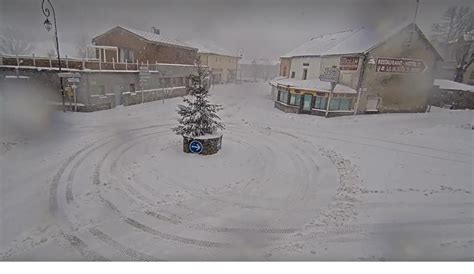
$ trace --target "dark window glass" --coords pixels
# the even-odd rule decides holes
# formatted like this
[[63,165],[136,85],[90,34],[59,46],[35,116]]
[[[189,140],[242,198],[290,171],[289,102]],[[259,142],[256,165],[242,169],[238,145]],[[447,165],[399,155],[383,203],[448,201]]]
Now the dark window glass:
[[326,99],[325,97],[317,96],[315,100],[315,108],[318,109],[326,109]]

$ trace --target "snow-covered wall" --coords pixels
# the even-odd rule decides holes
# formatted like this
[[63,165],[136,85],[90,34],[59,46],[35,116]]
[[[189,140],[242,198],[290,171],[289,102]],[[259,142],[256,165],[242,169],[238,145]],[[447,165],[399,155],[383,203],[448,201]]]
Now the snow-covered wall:
[[318,79],[320,74],[321,61],[321,57],[295,57],[291,59],[290,74],[289,74],[291,78],[292,72],[296,73],[294,79],[298,79],[302,80],[303,78],[303,73],[304,69],[307,69],[307,79]]
[[[123,98],[122,94],[129,91],[134,92],[144,88],[151,89],[181,87],[186,85],[186,77],[193,73],[194,67],[185,65],[158,65],[158,71],[151,71],[147,84],[140,83],[140,73],[137,71],[104,71],[82,70],[76,70],[73,72],[81,74],[80,82],[76,84],[76,88],[77,102],[85,106],[86,111],[100,110],[106,108],[112,108],[123,103]],[[19,74],[28,77],[33,81],[45,86],[45,88],[55,92],[59,94],[60,87],[58,73],[58,69],[27,67],[19,67],[18,71],[16,67],[6,66],[0,67],[0,79],[4,80],[6,76]],[[64,84],[68,85],[67,80],[64,78]]]

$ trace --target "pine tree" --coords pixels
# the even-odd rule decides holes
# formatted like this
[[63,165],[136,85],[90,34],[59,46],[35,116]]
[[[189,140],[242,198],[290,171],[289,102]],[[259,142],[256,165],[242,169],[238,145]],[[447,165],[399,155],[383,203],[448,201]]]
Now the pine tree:
[[178,120],[179,125],[172,130],[177,134],[192,137],[202,136],[208,134],[215,134],[219,130],[224,129],[224,125],[220,121],[220,117],[215,113],[222,109],[221,105],[211,104],[208,99],[209,95],[209,78],[210,74],[208,69],[202,67],[199,58],[196,58],[195,63],[196,74],[188,76],[190,84],[187,90],[190,96],[182,98],[185,105],[178,105],[177,113],[181,116]]

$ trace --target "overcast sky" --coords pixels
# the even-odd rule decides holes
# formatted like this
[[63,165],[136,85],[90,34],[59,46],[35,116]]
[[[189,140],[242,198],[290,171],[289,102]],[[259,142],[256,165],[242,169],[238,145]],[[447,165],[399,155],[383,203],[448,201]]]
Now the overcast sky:
[[[391,23],[412,20],[415,9],[416,0],[281,0],[167,0],[51,0],[56,10],[60,38],[60,42],[72,44],[84,35],[92,37],[117,25],[121,25],[143,30],[150,30],[152,26],[160,27],[161,33],[171,38],[176,38],[185,40],[197,37],[212,41],[232,52],[242,49],[245,59],[265,57],[275,61],[283,54],[314,36],[328,32],[350,29],[369,25]],[[41,10],[41,0],[0,0],[0,25],[13,27],[33,41],[43,42],[51,40],[51,33],[46,32],[43,25],[44,17]],[[471,0],[420,0],[417,23],[428,36],[431,24],[439,20],[443,11],[451,5],[473,5]]]

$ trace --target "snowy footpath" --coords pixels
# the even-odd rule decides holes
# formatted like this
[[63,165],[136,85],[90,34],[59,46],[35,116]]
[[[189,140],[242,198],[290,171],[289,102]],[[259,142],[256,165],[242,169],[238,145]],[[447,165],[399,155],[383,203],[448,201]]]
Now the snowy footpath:
[[267,83],[213,86],[211,101],[224,105],[220,115],[226,125],[222,151],[207,157],[182,153],[182,139],[170,131],[176,124],[178,98],[92,113],[40,113],[24,111],[13,116],[2,110],[0,141],[0,261],[27,260],[366,260],[474,260],[473,129],[474,112],[434,109],[429,113],[365,115],[331,118],[283,113],[273,107]]

